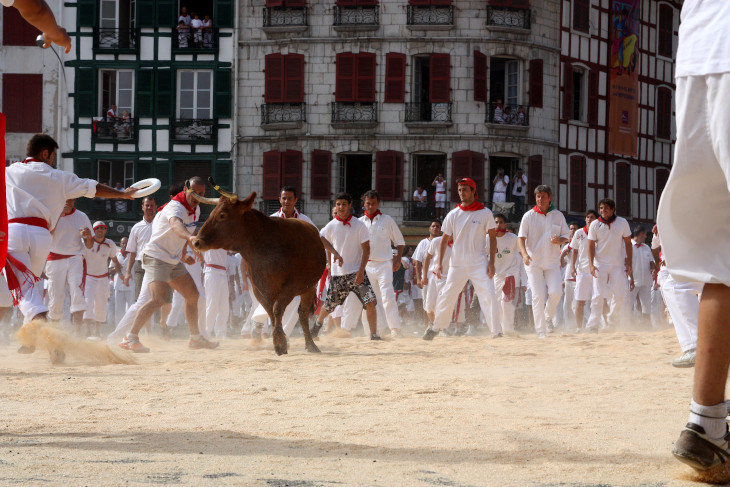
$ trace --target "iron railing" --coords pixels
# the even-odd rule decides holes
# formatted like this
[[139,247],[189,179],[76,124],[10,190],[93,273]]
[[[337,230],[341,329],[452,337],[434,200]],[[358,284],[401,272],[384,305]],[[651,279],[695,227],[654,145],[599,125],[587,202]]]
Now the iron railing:
[[379,23],[379,9],[377,5],[372,6],[358,7],[348,7],[334,6],[334,26],[377,26]]
[[308,12],[307,7],[293,7],[289,8],[285,7],[264,7],[263,12],[263,27],[291,27],[308,26]]
[[529,105],[498,105],[494,103],[489,105],[486,121],[488,123],[500,124],[518,126],[529,126]]
[[132,143],[137,142],[137,136],[138,118],[131,118],[125,119],[119,118],[111,121],[95,120],[92,127],[92,140],[96,142],[109,142]]
[[214,50],[218,48],[219,33],[217,28],[208,28],[195,31],[190,27],[183,29],[178,29],[173,36],[173,46],[175,49],[188,50],[194,50],[209,49]]
[[375,123],[378,121],[377,114],[377,102],[332,102],[331,106],[332,114],[332,123]]
[[424,122],[451,123],[452,103],[440,103],[421,102],[417,103],[406,103],[405,122]]
[[526,29],[530,29],[531,25],[531,12],[529,9],[505,7],[497,7],[487,6],[487,25],[492,26],[516,28]]
[[264,125],[282,123],[306,122],[306,103],[266,103],[261,105],[261,124]]
[[[432,200],[425,203],[420,203],[412,200],[410,201],[404,201],[404,221],[430,221],[434,219],[435,215],[435,204]],[[450,208],[447,204],[446,206]]]
[[[272,214],[278,211],[281,207],[279,200],[260,200],[258,209],[267,216]],[[295,207],[300,213],[304,213],[304,209],[305,205],[303,200],[299,199],[295,205]]]
[[419,6],[407,5],[407,25],[453,25],[453,5],[444,7],[434,6]]
[[133,51],[137,50],[137,46],[138,30],[130,28],[105,28],[95,27],[93,33],[93,48],[99,50],[111,50],[118,51],[122,50],[129,51]]
[[172,128],[171,133],[171,139],[176,142],[194,143],[215,143],[217,140],[217,119],[176,119],[171,121]]

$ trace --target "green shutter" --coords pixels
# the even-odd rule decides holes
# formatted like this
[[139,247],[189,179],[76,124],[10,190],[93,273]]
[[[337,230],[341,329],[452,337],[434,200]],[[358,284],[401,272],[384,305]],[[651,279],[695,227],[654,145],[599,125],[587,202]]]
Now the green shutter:
[[155,27],[155,18],[153,14],[154,10],[155,2],[154,0],[136,0],[137,11],[136,15],[136,19],[137,27]]
[[[176,25],[176,21],[177,17],[175,8],[173,0],[157,0],[157,21],[158,27],[172,27]],[[202,13],[201,16],[202,19]]]
[[152,161],[137,161],[135,165],[135,180],[138,181],[149,178],[153,177],[153,165]]
[[231,96],[232,86],[232,69],[220,69],[215,72],[214,118],[231,118],[232,109],[231,111],[232,100]]
[[74,159],[74,172],[77,176],[81,178],[85,178],[96,179],[97,173],[94,159],[84,158]]
[[173,74],[172,70],[160,69],[156,73],[156,87],[155,106],[156,116],[161,118],[168,117],[174,117],[173,108],[174,104],[173,99]]
[[222,28],[233,28],[234,15],[233,0],[216,0],[215,4],[214,17],[216,26]]
[[153,75],[154,71],[151,69],[141,69],[136,72],[137,77],[136,82],[136,96],[135,109],[137,117],[153,117]]
[[79,27],[92,27],[96,26],[98,17],[96,8],[97,0],[77,0],[77,23]]
[[161,181],[161,188],[155,194],[158,204],[158,205],[167,202],[169,198],[168,194],[172,181],[172,166],[173,162],[169,160],[158,160],[154,162],[154,177]]
[[213,178],[220,187],[231,192],[233,191],[232,182],[233,164],[231,160],[216,160],[213,165]]
[[96,69],[90,68],[77,68],[75,76],[75,88],[74,92],[75,108],[75,113],[77,117],[92,117],[101,115],[96,108],[96,96],[97,74]]

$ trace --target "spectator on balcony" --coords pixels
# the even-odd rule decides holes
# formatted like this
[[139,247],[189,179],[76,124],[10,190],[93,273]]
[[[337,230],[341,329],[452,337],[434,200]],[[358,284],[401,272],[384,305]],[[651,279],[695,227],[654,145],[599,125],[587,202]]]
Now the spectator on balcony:
[[526,121],[525,110],[523,106],[519,106],[517,112],[514,116],[512,120],[512,124],[519,125],[525,125]]
[[212,20],[208,14],[206,14],[202,22],[203,40],[203,48],[214,48],[213,37],[213,33]]
[[200,19],[197,13],[193,12],[192,15],[193,19],[191,22],[190,27],[192,28],[193,36],[193,40],[195,47],[200,48],[203,46],[202,37],[203,39],[203,23]]
[[415,216],[418,221],[424,220],[426,216],[427,198],[427,192],[422,186],[418,186],[414,192],[413,196],[413,200],[416,201],[416,209]]
[[177,28],[178,34],[178,48],[188,48],[188,40],[190,36],[190,28],[183,20],[179,20]]
[[131,133],[132,125],[131,115],[128,110],[124,110],[122,115],[119,119],[119,122],[116,127],[117,134],[118,138],[122,138],[127,139],[131,137]]
[[191,25],[191,17],[187,12],[187,7],[183,6],[181,8],[181,13],[178,19],[179,22],[183,22],[184,23],[186,27]]
[[446,183],[443,174],[439,173],[432,183],[435,188],[435,218],[441,220],[443,219],[443,215],[445,206],[446,198]]
[[493,193],[492,201],[495,203],[502,203],[506,202],[506,192],[508,187],[509,181],[509,177],[505,173],[503,168],[499,168],[497,174],[493,181],[494,188]]
[[[128,209],[127,202],[126,200],[116,200],[114,203],[115,213],[126,213]],[[123,187],[121,182],[116,182],[114,189],[120,191],[124,191],[126,188]]]
[[515,214],[519,217],[521,217],[523,212],[527,185],[527,178],[521,168],[517,168],[516,172],[513,178],[512,195],[512,199],[515,204]]
[[503,116],[502,114],[503,121],[502,123],[508,124],[512,124],[514,121],[516,117],[515,118],[515,114],[512,113],[512,110],[510,106],[506,106],[504,107]]
[[117,117],[116,112],[118,107],[114,104],[112,104],[110,108],[107,110],[106,115],[106,119],[108,122],[112,122],[116,121]]
[[502,100],[498,98],[495,104],[494,102],[493,117],[492,123],[504,123],[504,114]]

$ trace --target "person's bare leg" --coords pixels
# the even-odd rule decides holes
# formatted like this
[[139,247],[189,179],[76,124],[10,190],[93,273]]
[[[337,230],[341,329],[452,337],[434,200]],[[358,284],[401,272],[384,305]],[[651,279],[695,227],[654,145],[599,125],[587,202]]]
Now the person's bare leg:
[[171,303],[165,302],[160,309],[160,320],[159,324],[163,337],[169,338],[170,333],[166,323],[168,318],[171,311]]
[[185,274],[169,282],[172,288],[180,293],[185,300],[185,304],[184,308],[187,321],[189,325],[189,331],[191,336],[195,336],[200,335],[198,324],[198,303],[199,293],[192,278],[189,274]]
[[[149,321],[156,310],[164,304],[165,297],[167,290],[167,283],[162,281],[154,281],[148,283],[151,298],[138,309],[132,328],[129,334],[132,335],[138,335],[141,330]],[[195,325],[197,328],[197,319]]]
[[575,301],[576,306],[575,311],[575,316],[577,328],[582,329],[584,325],[584,319],[585,301]]
[[376,303],[373,301],[365,305],[365,309],[371,335],[377,335],[377,316]]
[[725,389],[730,361],[730,328],[726,321],[730,313],[730,287],[718,284],[705,284],[702,294],[699,312],[697,354],[695,366],[694,391],[693,395],[696,402],[703,405],[714,405],[725,401]]

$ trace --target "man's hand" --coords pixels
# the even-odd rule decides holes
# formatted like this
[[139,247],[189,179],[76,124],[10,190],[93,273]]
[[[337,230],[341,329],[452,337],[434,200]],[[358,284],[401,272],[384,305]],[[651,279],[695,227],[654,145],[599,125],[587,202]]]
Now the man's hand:
[[138,190],[137,188],[133,188],[129,187],[124,190],[123,193],[122,199],[126,199],[130,200],[134,199],[134,195]]
[[633,291],[635,288],[635,282],[633,278],[633,276],[631,276],[630,279],[630,291]]
[[633,281],[633,276],[632,265],[627,263],[626,266],[626,273]]
[[71,49],[71,39],[67,32],[65,28],[58,27],[57,31],[52,33],[50,32],[45,32],[42,34],[45,41],[43,48],[47,48],[51,46],[52,42],[62,47],[65,53],[69,53]]
[[335,251],[332,255],[332,257],[333,261],[337,262],[340,267],[343,266],[344,261],[340,254]]
[[529,266],[531,262],[531,258],[526,254],[524,254],[523,257],[523,262],[525,266]]
[[357,272],[354,282],[354,285],[358,285],[364,282],[364,271],[361,271],[361,270]]
[[92,237],[91,230],[88,228],[84,228],[80,230],[80,234],[81,238],[86,239],[90,238]]
[[394,256],[393,257],[393,265],[392,263],[393,272],[398,271],[400,268],[402,264],[402,262],[398,256],[396,255]]
[[490,259],[490,261],[487,266],[487,275],[491,280],[494,276],[495,272],[495,268],[494,264]]
[[556,244],[560,244],[561,240],[560,236],[558,235],[552,235],[550,239],[551,243]]
[[574,267],[571,273],[572,277],[575,279],[577,276],[577,271]]
[[419,282],[418,286],[420,287],[423,285],[428,285],[428,272]]
[[185,255],[181,260],[181,262],[183,262],[185,264],[191,265],[195,263],[195,259],[193,256],[189,255]]
[[436,268],[435,273],[438,279],[442,279],[443,278],[442,273],[442,264],[438,263]]
[[129,280],[130,280],[129,276],[125,276],[127,275],[123,276],[122,275],[121,279],[125,287],[128,287],[129,285]]
[[599,277],[598,276],[598,270],[593,264],[589,264],[589,265],[590,274],[595,278]]

